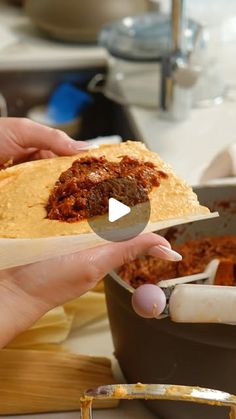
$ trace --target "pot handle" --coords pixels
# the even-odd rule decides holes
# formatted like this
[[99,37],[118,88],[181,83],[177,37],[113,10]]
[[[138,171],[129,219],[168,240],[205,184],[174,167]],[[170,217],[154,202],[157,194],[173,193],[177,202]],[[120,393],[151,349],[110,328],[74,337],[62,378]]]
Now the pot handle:
[[172,321],[180,323],[207,323],[236,324],[236,287],[232,286],[202,285],[194,284],[182,284],[175,287],[170,297],[169,304],[169,314]]
[[87,86],[88,91],[91,93],[102,93],[104,96],[118,104],[124,106],[129,106],[130,104],[127,100],[123,98],[119,95],[115,93],[113,93],[111,89],[106,88],[107,78],[107,76],[101,73],[98,73],[91,79]]
[[106,77],[104,74],[100,73],[98,73],[90,80],[87,86],[88,91],[92,93],[101,93],[105,94],[105,88],[104,88],[106,81]]

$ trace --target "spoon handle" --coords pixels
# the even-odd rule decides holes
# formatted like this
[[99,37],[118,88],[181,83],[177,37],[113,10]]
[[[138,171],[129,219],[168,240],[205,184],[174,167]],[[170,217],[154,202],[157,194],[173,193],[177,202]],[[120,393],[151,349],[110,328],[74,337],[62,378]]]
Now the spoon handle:
[[174,287],[180,284],[190,283],[200,281],[204,281],[208,280],[209,275],[205,272],[201,272],[203,273],[199,273],[191,275],[170,279],[159,281],[157,285],[161,288],[165,289],[166,288]]

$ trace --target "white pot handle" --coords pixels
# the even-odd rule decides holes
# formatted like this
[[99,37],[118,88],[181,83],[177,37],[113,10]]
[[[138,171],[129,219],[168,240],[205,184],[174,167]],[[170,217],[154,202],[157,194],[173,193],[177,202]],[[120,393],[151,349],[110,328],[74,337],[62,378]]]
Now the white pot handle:
[[194,323],[211,323],[232,324],[236,324],[236,287],[232,286],[202,285],[194,284],[182,284],[175,287],[170,297],[169,304],[169,313],[171,320],[175,322]]

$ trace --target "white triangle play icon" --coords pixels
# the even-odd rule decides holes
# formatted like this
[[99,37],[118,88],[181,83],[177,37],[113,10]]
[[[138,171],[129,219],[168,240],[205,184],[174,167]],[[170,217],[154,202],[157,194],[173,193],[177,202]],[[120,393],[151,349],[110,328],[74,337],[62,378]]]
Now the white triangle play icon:
[[131,210],[130,207],[129,207],[117,200],[113,198],[110,198],[109,201],[108,215],[108,219],[110,222],[114,222],[128,214]]

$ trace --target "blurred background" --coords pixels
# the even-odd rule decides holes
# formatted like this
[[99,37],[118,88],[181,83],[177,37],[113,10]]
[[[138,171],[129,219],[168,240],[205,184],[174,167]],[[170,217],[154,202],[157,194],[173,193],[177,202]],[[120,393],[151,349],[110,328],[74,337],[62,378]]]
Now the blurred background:
[[[198,183],[204,168],[217,153],[234,141],[236,125],[234,114],[236,91],[235,77],[236,63],[236,3],[232,0],[225,1],[161,0],[103,0],[98,3],[94,0],[0,0],[0,111],[2,116],[26,116],[37,121],[62,129],[75,138],[86,139],[109,137],[102,141],[120,141],[125,138],[138,138],[172,164],[174,169],[192,183]],[[184,157],[192,152],[195,156],[194,164]],[[202,144],[207,147],[202,151]]]

